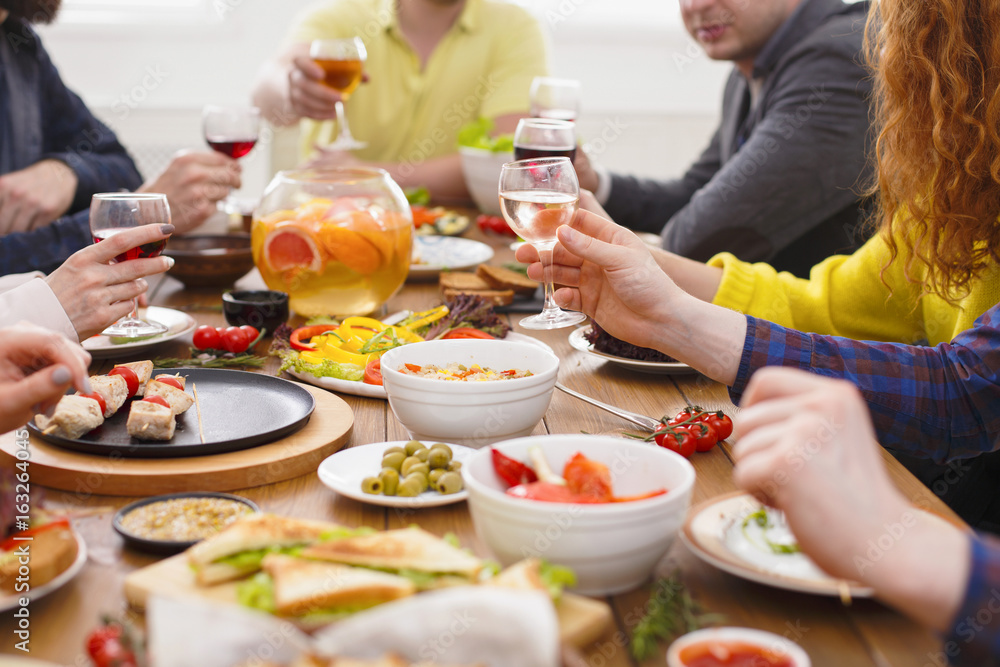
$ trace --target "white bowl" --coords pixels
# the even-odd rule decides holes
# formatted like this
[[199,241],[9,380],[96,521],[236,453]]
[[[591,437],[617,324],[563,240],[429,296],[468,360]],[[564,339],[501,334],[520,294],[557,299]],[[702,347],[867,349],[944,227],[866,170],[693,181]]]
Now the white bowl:
[[[547,409],[557,377],[559,360],[552,352],[534,344],[502,340],[438,340],[398,347],[384,354],[381,360],[383,380],[390,407],[397,418],[414,439],[451,442],[472,447],[480,447],[498,441],[530,434]],[[497,370],[530,370],[534,375],[516,379],[478,382],[448,381],[405,374],[396,370],[406,364],[446,366],[454,362],[469,365],[476,364]]]
[[518,498],[505,494],[506,486],[493,469],[490,450],[477,451],[462,468],[469,495],[468,504],[477,533],[504,566],[527,557],[540,557],[575,570],[577,581],[576,591],[589,595],[608,595],[632,589],[644,583],[670,547],[686,515],[695,478],[694,469],[685,458],[655,445],[606,436],[584,435],[548,435],[522,438],[496,444],[495,449],[520,461],[529,461],[528,449],[540,445],[553,471],[560,474],[566,461],[577,452],[610,467],[615,496],[623,497],[668,488],[668,493],[648,499],[601,505],[554,503]]
[[785,637],[761,630],[737,627],[720,627],[700,630],[689,633],[675,640],[668,649],[666,657],[668,667],[687,667],[687,663],[681,661],[681,652],[686,648],[702,642],[713,642],[749,645],[761,648],[788,657],[794,667],[811,667],[811,661],[807,653],[799,646]]
[[484,213],[492,215],[500,215],[499,192],[499,179],[503,164],[513,161],[514,157],[512,152],[494,152],[482,149],[467,147],[460,147],[461,163],[467,187],[478,208]]

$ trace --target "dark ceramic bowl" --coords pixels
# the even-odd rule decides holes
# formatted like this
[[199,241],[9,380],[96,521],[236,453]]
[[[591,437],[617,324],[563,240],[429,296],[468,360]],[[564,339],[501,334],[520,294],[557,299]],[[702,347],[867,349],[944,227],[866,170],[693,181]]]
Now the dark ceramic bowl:
[[201,540],[181,541],[171,541],[141,537],[130,532],[124,527],[122,523],[126,515],[135,510],[151,503],[179,498],[223,498],[246,505],[254,513],[260,511],[259,507],[251,501],[245,498],[231,494],[211,492],[191,492],[162,495],[146,498],[132,503],[124,507],[115,514],[112,525],[114,530],[123,537],[127,545],[135,549],[152,553],[169,554],[184,550]]
[[227,322],[233,326],[249,325],[259,329],[266,328],[268,336],[274,333],[277,327],[286,322],[289,317],[289,295],[283,292],[267,290],[244,290],[230,292],[223,294],[223,311]]
[[167,272],[189,287],[223,287],[230,286],[254,267],[249,233],[226,235],[184,236],[171,238],[162,254],[174,258],[176,264]]

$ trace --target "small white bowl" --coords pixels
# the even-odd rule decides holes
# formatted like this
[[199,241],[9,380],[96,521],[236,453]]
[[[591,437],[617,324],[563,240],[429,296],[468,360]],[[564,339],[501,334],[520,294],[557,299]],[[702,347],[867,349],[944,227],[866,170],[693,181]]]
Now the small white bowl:
[[[557,377],[559,360],[552,352],[533,344],[503,340],[458,339],[431,341],[398,347],[384,354],[381,360],[383,382],[390,408],[414,439],[451,442],[472,447],[481,447],[490,443],[530,434],[547,410]],[[517,379],[473,382],[440,380],[401,373],[397,369],[406,364],[446,366],[453,361],[468,366],[475,364],[497,370],[530,370],[534,375]]]
[[794,667],[811,667],[811,661],[807,653],[799,646],[786,638],[776,634],[760,630],[737,627],[704,628],[687,634],[674,641],[667,650],[666,658],[668,667],[687,667],[688,663],[682,661],[681,654],[686,649],[702,642],[740,645],[748,645],[761,648],[787,657]]
[[500,215],[499,192],[499,179],[503,164],[513,161],[514,157],[512,152],[494,152],[483,149],[468,147],[460,147],[461,164],[467,187],[478,208],[484,213],[492,215]]
[[646,493],[666,487],[669,493],[642,500],[609,504],[573,504],[536,501],[506,495],[506,486],[494,471],[490,449],[479,451],[462,467],[471,515],[478,535],[504,566],[527,557],[540,557],[573,569],[577,577],[576,591],[588,595],[608,595],[632,589],[644,583],[670,547],[686,515],[695,478],[694,469],[686,459],[659,446],[607,436],[583,435],[551,435],[520,438],[494,445],[501,453],[526,463],[530,447],[541,446],[553,471],[560,474],[567,460],[578,452],[609,467],[615,495],[621,497]]

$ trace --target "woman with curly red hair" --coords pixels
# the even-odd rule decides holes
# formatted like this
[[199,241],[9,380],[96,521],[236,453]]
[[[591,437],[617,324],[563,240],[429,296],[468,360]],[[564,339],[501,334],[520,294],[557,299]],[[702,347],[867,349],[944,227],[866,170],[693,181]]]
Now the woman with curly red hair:
[[[971,523],[995,529],[1000,526],[999,459],[993,455],[1000,430],[1000,230],[1000,4],[993,0],[880,0],[868,23],[868,51],[875,72],[879,233],[853,255],[833,257],[814,267],[808,280],[777,272],[763,264],[749,265],[723,253],[705,265],[647,248],[630,232],[593,213],[581,210],[570,225],[560,229],[553,278],[566,287],[555,294],[561,305],[587,312],[612,335],[664,352],[729,385],[733,399],[738,401],[754,369],[770,365],[799,367],[821,375],[850,379],[863,391],[881,442]],[[538,255],[527,245],[517,255],[523,261],[533,261]],[[539,264],[529,267],[533,278],[542,272]],[[939,464],[963,459],[949,468]]]

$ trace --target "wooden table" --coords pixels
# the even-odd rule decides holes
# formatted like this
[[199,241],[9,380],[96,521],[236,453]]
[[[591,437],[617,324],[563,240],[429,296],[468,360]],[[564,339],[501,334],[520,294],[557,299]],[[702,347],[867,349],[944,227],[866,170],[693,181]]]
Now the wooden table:
[[[936,636],[877,602],[861,600],[846,608],[838,600],[783,591],[736,578],[699,561],[678,540],[659,570],[665,574],[679,567],[684,583],[706,610],[724,614],[728,625],[755,627],[781,634],[801,644],[817,667],[911,666],[933,663],[932,655],[941,649]],[[89,496],[85,490],[78,493],[49,491],[46,498],[54,506],[72,508],[107,508],[102,513],[76,521],[91,554],[83,573],[62,589],[31,605],[31,656],[69,665],[88,665],[83,648],[84,638],[104,613],[128,617],[121,589],[126,573],[154,562],[155,558],[127,550],[111,528],[111,514],[134,498]],[[639,373],[594,359],[570,348],[567,329],[530,333],[550,345],[563,360],[559,379],[569,387],[603,401],[652,416],[673,413],[689,403],[736,412],[724,387],[699,375],[668,376]],[[465,503],[421,511],[416,516],[361,503],[335,495],[313,473],[283,482],[241,491],[268,512],[388,529],[416,522],[435,533],[455,532],[464,544],[485,557],[489,553],[476,538]],[[620,433],[633,430],[622,420],[556,390],[544,419],[534,433]],[[591,648],[588,663],[594,667],[634,664],[625,646],[628,633],[643,613],[650,592],[648,587],[607,599],[615,611],[617,629]],[[351,445],[406,439],[407,434],[388,409],[387,401],[344,395],[356,417]],[[153,305],[188,309],[201,324],[224,325],[222,314],[209,308],[220,305],[220,290],[186,290],[175,279],[165,278],[152,286]],[[736,489],[731,479],[732,459],[728,444],[692,458],[698,477],[691,503],[696,504]],[[885,456],[892,475],[904,493],[918,505],[955,518],[945,506],[891,457]],[[429,308],[441,302],[435,284],[409,284],[388,304],[389,310]],[[15,621],[8,614],[0,620],[0,653],[13,653]],[[512,260],[508,239],[486,238],[474,230],[467,235],[490,243],[498,249],[493,264]],[[171,341],[156,348],[155,356],[187,356],[186,342]],[[642,665],[664,665],[665,645]],[[94,362],[92,372],[106,372],[112,362]],[[265,371],[273,373],[277,363],[273,359]]]

